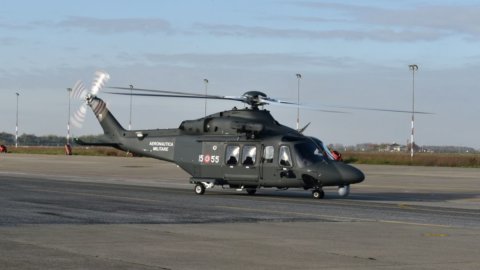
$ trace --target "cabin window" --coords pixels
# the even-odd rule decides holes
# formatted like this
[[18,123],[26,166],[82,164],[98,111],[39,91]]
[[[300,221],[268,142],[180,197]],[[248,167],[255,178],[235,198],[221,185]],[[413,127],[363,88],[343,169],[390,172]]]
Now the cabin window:
[[247,166],[255,164],[256,158],[256,146],[248,146],[248,145],[243,147],[242,160],[242,165],[243,165]]
[[228,165],[232,165],[232,166],[237,164],[239,159],[240,147],[235,145],[228,145],[226,148],[226,164]]
[[274,147],[272,146],[266,146],[264,149],[264,155],[263,153],[264,158],[264,162],[267,163],[273,163],[274,153]]
[[279,163],[281,166],[290,167],[292,166],[292,161],[289,147],[287,146],[281,146],[279,150]]

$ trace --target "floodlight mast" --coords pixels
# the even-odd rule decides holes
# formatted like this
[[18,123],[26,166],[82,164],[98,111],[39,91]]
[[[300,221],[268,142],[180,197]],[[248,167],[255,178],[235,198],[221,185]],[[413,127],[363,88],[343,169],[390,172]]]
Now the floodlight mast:
[[20,96],[19,92],[16,92],[16,121],[15,138],[15,148],[19,147],[18,146],[18,110],[19,98],[19,94]]
[[68,96],[68,110],[67,127],[67,133],[66,144],[69,145],[70,143],[70,125],[71,107],[71,98],[72,88],[67,88]]
[[132,126],[132,104],[133,94],[133,90],[134,86],[131,84],[129,85],[130,89],[130,108],[129,119],[129,123],[128,130],[131,130]]
[[410,151],[411,159],[413,159],[414,153],[414,126],[415,106],[415,72],[418,71],[418,65],[414,64],[410,64],[412,65],[409,65],[409,68],[412,72],[412,109],[411,128],[411,147]]
[[296,75],[297,79],[297,114],[296,129],[299,130],[299,114],[300,106],[299,108],[300,98],[300,81],[302,77],[301,74],[297,73]]
[[[208,86],[209,80],[205,78],[203,81],[204,81],[205,87],[205,96],[209,95],[208,94]],[[207,110],[207,98],[205,98],[204,110],[204,114],[206,118]]]

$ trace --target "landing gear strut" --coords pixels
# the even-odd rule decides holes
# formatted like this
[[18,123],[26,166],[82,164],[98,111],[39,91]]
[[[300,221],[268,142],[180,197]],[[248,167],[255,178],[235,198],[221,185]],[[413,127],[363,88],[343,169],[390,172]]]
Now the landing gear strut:
[[323,190],[321,189],[314,189],[312,192],[312,197],[315,199],[321,199],[323,198],[325,194]]

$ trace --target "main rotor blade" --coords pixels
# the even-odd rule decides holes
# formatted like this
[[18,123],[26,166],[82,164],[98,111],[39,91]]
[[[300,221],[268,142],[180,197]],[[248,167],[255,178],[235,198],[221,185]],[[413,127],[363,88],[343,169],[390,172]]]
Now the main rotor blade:
[[375,108],[368,107],[348,106],[340,106],[326,105],[322,105],[320,106],[335,108],[351,109],[355,110],[359,110],[378,111],[390,112],[403,113],[408,113],[410,114],[414,112],[416,114],[434,114],[434,113],[419,111],[398,110],[393,109]]
[[172,91],[153,89],[136,88],[122,87],[109,87],[107,88],[122,90],[130,90],[137,91],[154,93],[171,94],[181,95],[190,96],[201,96],[203,97],[208,96],[212,96],[214,95],[209,95],[193,93],[176,91]]
[[[143,93],[134,93],[106,92],[111,94],[122,95],[148,96],[153,97],[163,97],[186,98],[208,99],[221,100],[230,100],[248,103],[245,97],[241,96],[227,96],[209,95],[186,92],[139,88],[121,87],[108,87],[112,89],[125,90],[129,90],[152,93],[152,94]],[[357,110],[380,111],[386,112],[407,113],[411,113],[413,111],[365,107],[351,106],[319,105],[298,104],[294,102],[285,101],[267,97],[259,97],[260,101],[266,104],[276,105],[278,106],[295,107],[299,106],[300,108],[305,109],[333,113],[350,113],[348,112],[322,109],[321,107],[325,107]],[[416,114],[435,114],[429,112],[415,111]]]
[[[187,93],[182,92],[182,94],[161,94],[135,93],[113,92],[108,92],[108,91],[104,93],[118,95],[131,96],[155,97],[180,98],[204,99],[221,100],[230,100],[234,101],[245,102],[245,100],[243,97],[225,96],[201,95],[202,94],[187,95]],[[277,101],[269,98],[264,100],[272,105],[288,107],[295,108],[297,107],[296,103]],[[300,108],[318,111],[332,113],[349,113],[347,112],[332,110],[327,110],[314,107],[311,107],[300,105]],[[167,92],[178,93],[180,92],[168,91],[164,91]],[[156,89],[151,92],[158,92]]]
[[275,103],[280,104],[284,104],[297,105],[297,103],[286,101],[276,99],[268,97],[260,97],[260,100],[267,103],[271,104]]
[[[143,92],[156,93],[161,93],[159,94],[161,95],[152,95],[153,96],[166,97],[187,97],[194,98],[196,97],[205,99],[218,99],[233,100],[242,102],[246,102],[246,101],[245,97],[241,96],[230,96],[210,95],[200,94],[187,92],[175,91],[164,90],[152,89],[137,88],[117,87],[110,87],[108,88],[123,90],[131,90]],[[162,95],[161,94],[168,94],[175,95],[173,96],[166,95],[166,96]],[[135,93],[138,94],[144,94],[142,93]],[[125,95],[129,95],[131,94],[127,94]],[[113,92],[108,92],[111,93]]]
[[226,100],[238,101],[243,102],[246,100],[240,97],[219,96],[207,95],[201,95],[197,94],[193,95],[179,94],[157,94],[137,93],[133,93],[113,92],[106,92],[106,93],[118,95],[134,96],[155,97],[164,97],[183,98],[204,99]]
[[304,105],[302,104],[298,105],[295,103],[290,103],[286,102],[284,103],[268,103],[271,105],[275,106],[279,106],[291,108],[295,108],[300,107],[298,108],[303,109],[317,111],[331,113],[335,113],[350,114],[350,112],[341,111],[335,110],[330,110],[322,109],[318,107]]

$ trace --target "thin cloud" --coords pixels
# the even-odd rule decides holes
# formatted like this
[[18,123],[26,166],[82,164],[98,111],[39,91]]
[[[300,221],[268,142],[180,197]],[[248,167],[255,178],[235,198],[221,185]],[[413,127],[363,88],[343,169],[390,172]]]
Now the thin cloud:
[[[426,33],[430,32],[430,36],[437,36],[437,39],[444,38],[453,35],[464,35],[466,39],[473,40],[480,40],[480,34],[480,5],[467,5],[463,6],[457,5],[425,5],[415,6],[408,8],[397,8],[393,9],[354,5],[330,3],[301,2],[294,4],[301,7],[313,8],[321,10],[334,10],[346,15],[351,18],[351,24],[361,24],[388,29],[407,29],[419,33]],[[315,21],[315,17],[291,17],[292,20]],[[320,16],[319,20],[323,19]]]
[[283,68],[286,66],[298,65],[303,66],[308,65],[322,67],[344,68],[354,65],[356,60],[346,57],[324,57],[295,54],[269,53],[255,53],[233,54],[174,54],[170,55],[166,54],[161,54],[152,53],[145,54],[145,58],[149,61],[156,64],[164,64],[178,66],[182,66],[203,67],[207,66],[227,68],[247,68],[251,69],[269,67],[274,67]]
[[67,29],[79,29],[98,34],[106,34],[119,33],[134,32],[148,34],[162,32],[168,32],[172,31],[171,24],[165,20],[157,18],[128,18],[108,19],[104,19],[88,17],[69,17],[69,18],[54,24],[54,26]]
[[[317,9],[321,11],[318,16],[291,16],[286,18],[295,21],[300,21],[317,25],[319,29],[309,27],[308,30],[302,27],[276,28],[261,26],[253,26],[198,23],[194,25],[195,29],[218,37],[227,36],[250,38],[306,39],[317,40],[325,40],[334,39],[356,41],[370,40],[381,42],[403,42],[407,43],[420,41],[429,42],[461,34],[470,39],[475,39],[480,31],[480,20],[477,15],[480,11],[479,6],[472,9],[464,19],[463,15],[471,7],[463,7],[453,8],[449,6],[442,7],[432,6],[423,6],[410,9],[389,9],[366,6],[330,3],[306,2],[292,2],[291,4],[301,8]],[[277,18],[279,20],[285,20],[285,17]],[[454,22],[450,25],[450,16]],[[330,26],[326,31],[325,26]]]
[[461,7],[447,6],[425,6],[409,10],[383,10],[379,13],[383,16],[372,16],[367,13],[360,14],[359,18],[366,22],[377,24],[405,27],[414,27],[434,30],[439,32],[448,33],[456,33],[463,34],[469,39],[480,39],[480,17],[477,15],[480,14],[480,6]]
[[14,23],[10,23],[0,22],[0,28],[1,28],[9,30],[29,30],[33,28],[34,28],[34,26],[29,24]]
[[20,43],[20,40],[16,38],[8,37],[0,37],[0,46],[12,46],[16,45]]
[[284,38],[321,39],[339,39],[359,41],[364,40],[372,40],[386,42],[400,42],[423,41],[432,41],[441,38],[445,34],[429,31],[421,31],[399,30],[388,29],[370,30],[326,30],[328,31],[318,30],[286,29],[253,26],[255,27],[236,25],[214,24],[209,24],[197,23],[195,27],[212,35],[217,36],[232,36],[254,38],[262,37],[267,38]]

